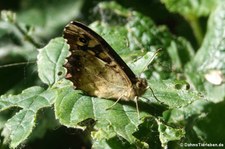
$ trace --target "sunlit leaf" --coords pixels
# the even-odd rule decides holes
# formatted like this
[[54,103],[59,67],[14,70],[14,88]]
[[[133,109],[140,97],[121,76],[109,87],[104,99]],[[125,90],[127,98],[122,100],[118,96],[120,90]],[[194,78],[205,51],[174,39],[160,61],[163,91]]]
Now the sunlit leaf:
[[13,148],[17,147],[20,143],[27,139],[27,137],[31,134],[32,130],[35,126],[35,121],[38,110],[42,108],[51,106],[53,104],[54,100],[55,93],[53,91],[49,90],[44,90],[43,88],[39,87],[32,87],[25,90],[20,94],[16,95],[1,96],[0,99],[0,111],[6,110],[10,108],[15,107],[21,108],[22,109],[18,112],[4,124],[4,128],[2,132],[2,134],[5,138],[5,142],[9,143],[10,141],[10,146]]

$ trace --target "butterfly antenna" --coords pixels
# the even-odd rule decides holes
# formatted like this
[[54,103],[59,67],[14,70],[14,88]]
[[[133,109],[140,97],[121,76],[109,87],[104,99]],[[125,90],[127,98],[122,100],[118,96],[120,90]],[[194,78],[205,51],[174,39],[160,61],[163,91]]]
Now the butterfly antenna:
[[150,61],[149,61],[141,72],[144,72],[147,68],[152,62],[158,54],[162,49],[163,48],[158,48],[160,49],[157,49],[151,58]]
[[36,62],[37,61],[33,61],[31,62],[22,62],[9,64],[1,65],[0,68],[4,68],[18,66],[23,65],[32,64]]
[[153,90],[149,85],[148,87],[152,93],[153,97],[159,102],[161,103],[161,102],[155,95]]

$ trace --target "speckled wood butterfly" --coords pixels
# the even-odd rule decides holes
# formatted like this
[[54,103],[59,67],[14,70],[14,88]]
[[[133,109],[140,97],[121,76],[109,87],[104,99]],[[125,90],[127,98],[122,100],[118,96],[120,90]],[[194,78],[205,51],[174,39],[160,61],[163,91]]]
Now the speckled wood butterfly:
[[67,73],[66,78],[71,80],[76,88],[82,90],[87,94],[92,96],[96,96],[102,98],[110,98],[119,100],[135,100],[136,102],[137,97],[142,95],[146,91],[147,87],[147,81],[144,79],[136,77],[132,71],[121,58],[104,39],[95,32],[86,26],[81,23],[77,22],[71,22],[65,27],[63,36],[67,42],[70,46],[70,50],[71,54],[67,59],[68,60],[65,66],[67,69]]

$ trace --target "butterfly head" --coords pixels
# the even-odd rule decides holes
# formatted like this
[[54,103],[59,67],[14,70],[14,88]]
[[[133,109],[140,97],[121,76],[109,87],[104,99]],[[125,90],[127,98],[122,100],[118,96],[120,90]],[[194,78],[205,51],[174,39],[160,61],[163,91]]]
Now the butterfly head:
[[143,94],[144,94],[144,93],[147,89],[148,87],[147,80],[142,78],[137,78],[137,80],[135,84],[134,83],[134,87],[136,91],[136,95],[139,96]]

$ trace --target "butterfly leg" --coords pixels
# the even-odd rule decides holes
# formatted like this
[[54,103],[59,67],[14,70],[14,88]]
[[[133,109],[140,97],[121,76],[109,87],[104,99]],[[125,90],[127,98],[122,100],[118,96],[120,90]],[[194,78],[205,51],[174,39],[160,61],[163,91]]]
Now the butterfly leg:
[[138,116],[138,121],[140,119],[140,115],[138,103],[138,96],[135,96],[134,100],[136,105],[137,114]]
[[110,109],[117,104],[122,97],[123,96],[119,97],[116,101],[117,102],[115,102],[110,106],[107,108],[105,109],[108,110]]

